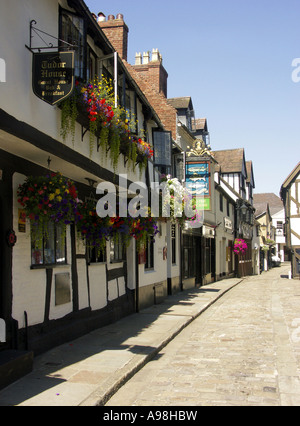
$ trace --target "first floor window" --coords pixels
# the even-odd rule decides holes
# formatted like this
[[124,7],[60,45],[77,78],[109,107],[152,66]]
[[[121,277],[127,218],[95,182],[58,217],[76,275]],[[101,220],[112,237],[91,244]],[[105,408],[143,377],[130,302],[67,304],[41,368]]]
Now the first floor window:
[[[75,76],[85,79],[86,78],[85,71],[85,56],[86,34],[84,20],[80,17],[70,12],[61,9],[60,20],[60,39],[68,43],[74,47],[70,48],[75,51]],[[70,49],[62,41],[62,50]]]
[[46,227],[43,231],[43,236],[38,237],[37,233],[32,229],[31,248],[31,257],[33,266],[40,266],[66,264],[67,260],[66,249],[66,240],[65,231],[62,226],[49,222]]

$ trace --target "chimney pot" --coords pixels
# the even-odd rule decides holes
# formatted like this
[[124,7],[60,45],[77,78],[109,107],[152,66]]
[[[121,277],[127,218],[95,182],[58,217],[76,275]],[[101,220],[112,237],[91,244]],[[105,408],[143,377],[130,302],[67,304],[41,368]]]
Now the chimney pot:
[[117,21],[118,20],[124,20],[124,15],[120,13],[116,16]]
[[135,60],[135,65],[142,65],[142,54],[140,53],[136,53]]
[[106,17],[101,11],[98,15],[97,21],[100,22],[104,22],[106,21]]
[[150,52],[144,52],[143,57],[143,64],[149,64],[150,60]]
[[152,62],[160,61],[161,57],[161,56],[158,49],[153,49],[152,52]]
[[[128,49],[128,36],[129,30],[124,20],[120,19],[116,20],[114,15],[109,15],[106,22],[98,22],[98,23],[116,51],[118,52],[121,58],[127,61]],[[121,14],[118,14],[117,17],[121,16]]]

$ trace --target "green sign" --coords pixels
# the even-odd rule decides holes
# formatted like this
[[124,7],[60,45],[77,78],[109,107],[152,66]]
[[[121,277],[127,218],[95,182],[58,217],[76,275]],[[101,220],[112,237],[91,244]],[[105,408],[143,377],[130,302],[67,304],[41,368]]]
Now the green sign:
[[207,211],[211,210],[211,199],[209,198],[199,198],[199,196],[196,200],[196,206],[198,211]]
[[210,163],[203,161],[191,161],[186,163],[186,184],[190,191],[193,196],[196,197],[196,203],[198,211],[207,211],[211,210],[211,182]]

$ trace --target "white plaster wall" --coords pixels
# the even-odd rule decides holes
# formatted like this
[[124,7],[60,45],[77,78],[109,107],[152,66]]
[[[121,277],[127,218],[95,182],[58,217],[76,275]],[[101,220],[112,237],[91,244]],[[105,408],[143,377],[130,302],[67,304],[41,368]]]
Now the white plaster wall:
[[[31,265],[31,248],[30,225],[28,220],[26,224],[26,233],[20,233],[18,230],[18,211],[21,207],[17,200],[17,190],[19,185],[23,183],[26,177],[16,172],[13,177],[13,226],[17,236],[17,242],[13,250],[12,281],[13,300],[12,311],[12,315],[19,323],[21,329],[24,325],[24,311],[27,311],[29,325],[35,325],[43,322],[44,317],[46,290],[46,269],[30,269]],[[68,314],[72,311],[72,298],[70,303],[57,307],[55,305],[55,274],[60,273],[69,273],[71,278],[70,255],[71,253],[69,229],[67,229],[67,266],[60,266],[53,269],[53,278],[51,296],[50,315],[50,319],[57,319]]]
[[[60,133],[61,119],[61,112],[58,106],[52,106],[41,100],[34,95],[32,88],[32,53],[25,48],[25,44],[29,45],[29,29],[31,20],[36,20],[37,24],[35,27],[44,31],[55,37],[59,36],[59,4],[68,9],[67,0],[12,0],[8,2],[1,2],[0,9],[0,15],[6,18],[1,20],[0,33],[0,57],[6,62],[6,83],[1,83],[0,108],[17,119],[28,124],[55,139],[63,143]],[[83,142],[81,136],[81,127],[77,122],[75,142],[70,136],[65,140],[66,145],[111,171],[113,168],[110,160],[101,149],[98,153],[95,147],[91,156],[88,131],[85,136]],[[128,180],[135,181],[140,180],[138,166],[134,172],[124,164],[124,158],[121,154],[118,166],[118,173],[128,173]],[[33,47],[40,47],[44,44],[35,34]],[[143,121],[140,102],[138,105],[138,114],[141,124]],[[47,40],[51,41],[55,44],[56,40],[42,36]]]
[[78,283],[79,305],[79,309],[81,310],[86,308],[89,307],[88,287],[87,278],[87,269],[86,260],[84,259],[77,259],[77,265]]
[[46,290],[46,274],[45,270],[30,270],[31,260],[31,250],[30,225],[27,221],[26,228],[26,233],[18,233],[18,209],[21,207],[17,201],[17,187],[24,182],[25,176],[18,174],[14,174],[13,179],[13,190],[15,195],[13,201],[13,227],[17,236],[17,243],[13,249],[12,270],[12,290],[13,294],[12,317],[19,322],[19,328],[24,328],[24,310],[28,313],[29,324],[32,325],[38,324],[44,320],[44,313]]
[[154,252],[154,270],[145,270],[145,265],[139,265],[139,283],[140,287],[142,287],[161,282],[167,279],[167,260],[163,260],[163,249],[167,244],[166,238],[167,234],[166,224],[162,222],[162,236],[157,235],[155,239]]
[[105,264],[95,264],[90,266],[89,267],[90,294],[91,308],[94,311],[104,308],[107,304],[107,299],[106,276],[106,268]]

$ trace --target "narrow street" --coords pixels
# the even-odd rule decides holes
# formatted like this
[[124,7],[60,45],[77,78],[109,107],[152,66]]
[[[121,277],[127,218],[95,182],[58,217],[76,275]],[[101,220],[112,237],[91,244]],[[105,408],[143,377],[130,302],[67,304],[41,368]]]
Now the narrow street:
[[248,278],[220,299],[174,339],[153,361],[148,364],[112,397],[105,406],[231,406],[296,406],[300,404],[300,281],[287,279],[289,266],[281,266],[261,275]]

